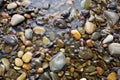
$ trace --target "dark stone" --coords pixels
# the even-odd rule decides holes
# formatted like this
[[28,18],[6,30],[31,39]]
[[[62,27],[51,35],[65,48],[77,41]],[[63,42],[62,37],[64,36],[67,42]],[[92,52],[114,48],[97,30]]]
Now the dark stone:
[[117,8],[117,3],[115,2],[113,2],[109,4],[108,3],[107,8],[114,10]]

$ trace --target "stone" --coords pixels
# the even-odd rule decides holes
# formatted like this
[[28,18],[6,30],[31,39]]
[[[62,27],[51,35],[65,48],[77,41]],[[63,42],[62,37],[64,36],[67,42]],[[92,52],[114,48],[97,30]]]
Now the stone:
[[22,51],[18,51],[17,55],[20,59],[23,55],[25,53]]
[[33,35],[33,33],[32,29],[26,29],[25,32],[25,37],[28,39],[32,39]]
[[11,22],[10,22],[12,26],[15,26],[20,23],[24,21],[25,19],[25,17],[19,14],[14,14],[11,19]]
[[96,25],[91,22],[88,22],[88,20],[85,24],[85,29],[86,33],[91,34],[95,31]]
[[71,33],[76,40],[79,40],[81,38],[81,34],[77,31],[79,30],[71,30]]
[[116,55],[120,56],[120,44],[118,43],[113,43],[109,44],[108,48],[111,55]]
[[27,6],[31,4],[31,1],[29,0],[23,0],[21,4],[24,6]]
[[37,72],[41,74],[42,72],[43,74],[44,70],[43,68],[39,68],[38,67]]
[[10,67],[10,63],[8,59],[6,58],[2,58],[1,60],[4,65],[7,71]]
[[103,68],[99,67],[96,67],[96,69],[99,75],[102,75],[104,72]]
[[84,71],[87,72],[94,72],[96,69],[96,67],[91,65],[92,66],[87,66]]
[[109,75],[108,73],[107,80],[118,80],[116,72],[111,72]]
[[103,44],[108,43],[112,41],[113,41],[114,38],[113,35],[109,34],[111,35],[109,35],[103,40]]
[[22,67],[27,70],[30,70],[31,69],[31,65],[29,64],[23,64],[23,66]]
[[0,64],[0,76],[3,76],[5,72],[5,66],[2,64]]
[[3,0],[0,0],[0,8],[2,6]]
[[23,61],[19,58],[16,58],[15,61],[15,65],[18,66],[22,66],[23,65]]
[[52,58],[49,64],[51,72],[52,71],[56,71],[54,72],[59,71],[62,69],[63,69],[63,68],[67,62],[66,63],[66,59],[64,53],[60,52],[58,53],[52,57]]
[[43,27],[34,27],[33,30],[34,33],[37,34],[43,35],[46,31],[47,30]]
[[91,37],[92,40],[98,40],[101,36],[99,32],[94,32]]
[[18,6],[17,5],[15,2],[11,2],[13,3],[9,3],[7,6],[7,9],[14,9]]
[[29,63],[32,58],[32,53],[31,52],[27,52],[22,56],[22,60],[26,63]]
[[43,44],[47,45],[50,44],[50,41],[45,35],[42,40]]
[[25,79],[27,75],[24,71],[17,79],[18,80],[25,80]]

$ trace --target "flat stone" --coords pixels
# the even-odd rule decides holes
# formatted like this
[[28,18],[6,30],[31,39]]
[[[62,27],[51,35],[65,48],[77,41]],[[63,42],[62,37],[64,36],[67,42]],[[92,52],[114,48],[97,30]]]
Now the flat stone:
[[29,63],[32,58],[32,53],[31,52],[27,52],[22,56],[22,60],[27,63]]
[[25,32],[25,37],[28,39],[32,39],[33,33],[32,29],[26,29]]
[[49,64],[51,72],[52,71],[59,71],[65,66],[66,62],[67,64],[64,53],[60,52],[58,53],[55,55],[54,55]]
[[118,43],[111,43],[108,47],[109,51],[111,55],[116,55],[120,56],[120,44]]
[[19,14],[14,14],[11,19],[11,22],[10,22],[12,26],[15,26],[20,23],[24,21],[25,19],[25,17]]
[[7,6],[7,9],[14,9],[18,6],[17,5],[15,2],[11,2],[13,3],[9,3]]
[[18,66],[22,66],[23,65],[23,61],[19,58],[16,58],[15,61],[15,65]]

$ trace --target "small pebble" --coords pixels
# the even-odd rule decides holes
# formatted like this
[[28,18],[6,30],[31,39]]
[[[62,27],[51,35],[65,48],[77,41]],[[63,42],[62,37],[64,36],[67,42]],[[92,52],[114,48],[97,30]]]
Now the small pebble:
[[33,35],[33,33],[32,29],[26,29],[25,32],[25,37],[28,39],[32,39]]
[[71,33],[76,40],[79,40],[81,38],[81,34],[77,31],[79,30],[71,30]]
[[43,74],[44,70],[43,68],[39,68],[38,67],[37,72],[41,74],[42,72]]
[[96,67],[96,69],[99,75],[103,75],[104,71],[101,67]]
[[17,55],[20,59],[23,55],[25,53],[22,51],[18,51]]
[[98,40],[101,36],[99,32],[94,32],[91,37],[92,40]]
[[23,65],[23,61],[19,58],[16,58],[15,61],[15,65],[18,66],[22,66]]
[[20,23],[24,21],[25,19],[25,17],[19,14],[14,14],[11,19],[11,22],[10,22],[12,26],[15,26]]
[[93,47],[93,43],[95,43],[91,40],[87,40],[86,42],[88,47]]
[[14,9],[18,6],[17,5],[15,2],[11,2],[13,3],[9,3],[7,6],[7,9]]
[[95,31],[96,25],[91,22],[88,22],[88,20],[85,24],[85,29],[86,33],[91,34]]
[[22,60],[26,63],[29,63],[32,58],[32,53],[31,52],[27,52],[22,56]]
[[47,45],[50,44],[50,41],[45,35],[42,40],[43,44]]
[[5,58],[2,58],[1,60],[4,65],[7,71],[10,67],[10,64],[9,59]]
[[116,72],[111,72],[109,75],[108,73],[107,80],[118,80]]
[[34,27],[33,30],[34,33],[37,34],[43,35],[46,31],[47,30],[43,27]]
[[24,17],[28,19],[32,18],[30,17],[32,16],[28,14],[24,14]]
[[103,44],[108,43],[112,41],[113,41],[114,38],[113,35],[109,35],[103,40]]
[[31,65],[29,64],[23,64],[23,66],[22,67],[27,70],[30,70],[31,69]]
[[25,79],[27,75],[24,71],[16,80],[25,80]]

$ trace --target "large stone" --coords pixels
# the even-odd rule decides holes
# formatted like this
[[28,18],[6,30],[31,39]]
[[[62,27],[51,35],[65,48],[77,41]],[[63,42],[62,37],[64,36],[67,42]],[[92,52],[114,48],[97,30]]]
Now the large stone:
[[60,52],[58,53],[55,55],[54,55],[49,64],[50,66],[50,70],[53,71],[59,71],[65,66],[66,62],[65,56],[64,53]]
[[17,7],[17,4],[15,2],[11,2],[13,3],[9,3],[7,6],[7,9],[13,9]]
[[103,41],[103,45],[104,43],[108,43],[112,41],[113,41],[114,38],[113,35],[109,34],[111,35],[108,35]]
[[31,61],[30,60],[32,59],[32,53],[31,52],[27,52],[22,56],[22,60],[27,63]]
[[19,14],[16,14],[12,16],[11,21],[12,22],[10,22],[12,26],[14,26],[24,21],[25,19],[25,17]]
[[116,55],[120,56],[120,44],[118,43],[111,43],[108,48],[109,48],[109,51],[111,55]]

